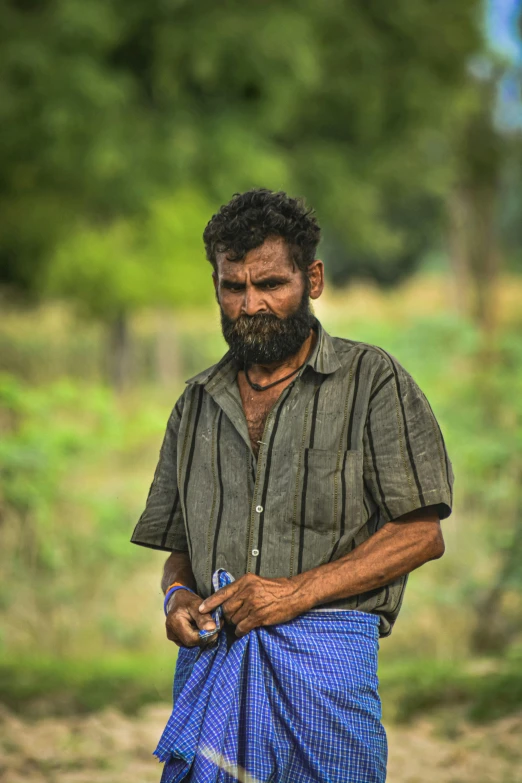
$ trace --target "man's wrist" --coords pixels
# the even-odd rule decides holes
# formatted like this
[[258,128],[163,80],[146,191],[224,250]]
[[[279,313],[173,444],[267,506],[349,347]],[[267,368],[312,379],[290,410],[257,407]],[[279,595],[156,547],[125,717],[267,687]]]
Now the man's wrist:
[[331,600],[332,587],[329,580],[330,570],[328,563],[297,575],[293,579],[296,583],[299,596],[299,602],[303,607],[302,611],[306,611]]
[[320,596],[318,599],[318,593],[320,578],[314,573],[307,571],[294,576],[290,579],[294,583],[296,590],[295,595],[300,614],[312,609],[316,604],[321,602]]
[[181,588],[173,591],[168,600],[164,605],[166,615],[178,605],[185,605],[192,602],[195,597],[201,603],[201,598],[191,589],[185,589]]

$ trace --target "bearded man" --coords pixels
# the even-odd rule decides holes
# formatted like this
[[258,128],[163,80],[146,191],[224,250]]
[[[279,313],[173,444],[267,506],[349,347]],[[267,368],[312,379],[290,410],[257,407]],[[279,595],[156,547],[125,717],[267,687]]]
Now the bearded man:
[[386,775],[387,748],[377,691],[377,639],[389,636],[400,609],[409,572],[444,553],[440,521],[452,513],[453,471],[438,423],[423,392],[399,361],[378,346],[328,335],[309,306],[324,290],[324,268],[316,253],[321,231],[312,212],[299,200],[261,188],[235,195],[206,225],[204,240],[229,351],[216,365],[191,378],[170,416],[146,507],[132,535],[132,542],[170,552],[163,572],[167,637],[180,647],[174,685],[175,709],[156,752],[165,763],[162,780],[308,782],[382,783]]

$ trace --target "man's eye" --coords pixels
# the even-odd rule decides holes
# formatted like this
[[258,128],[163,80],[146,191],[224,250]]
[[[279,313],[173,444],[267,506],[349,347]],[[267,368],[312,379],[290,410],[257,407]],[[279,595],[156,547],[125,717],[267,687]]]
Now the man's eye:
[[269,290],[273,290],[277,288],[279,284],[275,282],[269,282],[271,283],[266,283],[262,286],[266,289]]

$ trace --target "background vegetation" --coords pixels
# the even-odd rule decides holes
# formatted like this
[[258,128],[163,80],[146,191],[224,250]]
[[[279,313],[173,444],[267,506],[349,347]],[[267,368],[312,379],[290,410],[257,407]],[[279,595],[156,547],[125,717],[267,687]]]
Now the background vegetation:
[[307,196],[325,230],[321,252],[329,274],[328,291],[316,310],[329,332],[382,345],[399,359],[425,390],[443,430],[456,475],[454,513],[444,524],[447,546],[444,558],[412,574],[400,620],[381,650],[383,687],[398,718],[444,702],[465,703],[477,719],[520,708],[522,643],[522,199],[519,4],[414,0],[342,0],[195,4],[180,0],[90,0],[11,0],[0,7],[0,167],[0,569],[0,698],[20,710],[43,699],[44,710],[92,709],[109,702],[129,709],[168,695],[176,649],[164,639],[159,578],[164,555],[130,546],[129,537],[145,501],[166,421],[186,377],[218,359],[224,349],[200,235],[211,214],[236,191],[262,185]]

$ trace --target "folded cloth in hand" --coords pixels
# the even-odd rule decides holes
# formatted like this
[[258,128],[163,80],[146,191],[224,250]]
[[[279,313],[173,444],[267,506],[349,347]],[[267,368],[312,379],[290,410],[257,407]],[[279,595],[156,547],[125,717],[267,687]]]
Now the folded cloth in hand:
[[[216,624],[216,630],[206,630],[203,629],[198,632],[201,639],[211,638],[212,637],[221,630],[223,623],[223,612],[222,607],[220,604],[211,614]],[[215,571],[212,578],[213,587],[215,591],[235,581],[233,577],[224,569],[220,568]]]
[[[381,705],[377,690],[378,616],[356,611],[314,609],[283,624],[256,628],[229,646],[221,622],[217,645],[206,648],[180,648],[174,681],[174,708],[154,754],[164,763],[161,783],[230,783],[235,780],[244,783],[384,783],[386,776],[387,748],[386,735],[381,722]],[[214,587],[233,579],[223,568],[214,573]]]

